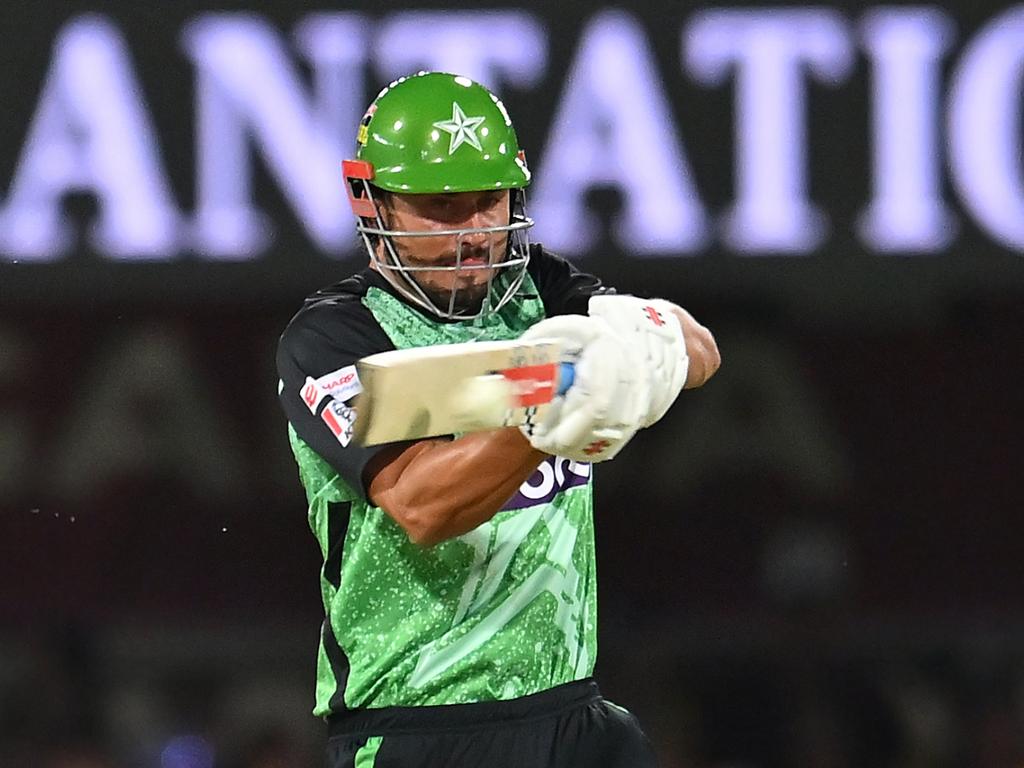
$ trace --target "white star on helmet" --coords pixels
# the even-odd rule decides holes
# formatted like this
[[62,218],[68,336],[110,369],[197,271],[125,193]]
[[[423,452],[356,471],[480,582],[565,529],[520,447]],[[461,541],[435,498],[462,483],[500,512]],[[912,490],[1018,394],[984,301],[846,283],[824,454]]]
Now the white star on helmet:
[[463,143],[470,145],[479,152],[482,152],[482,146],[476,132],[477,128],[486,120],[483,116],[467,117],[457,101],[452,103],[452,119],[434,122],[433,126],[450,134],[449,155],[453,154]]

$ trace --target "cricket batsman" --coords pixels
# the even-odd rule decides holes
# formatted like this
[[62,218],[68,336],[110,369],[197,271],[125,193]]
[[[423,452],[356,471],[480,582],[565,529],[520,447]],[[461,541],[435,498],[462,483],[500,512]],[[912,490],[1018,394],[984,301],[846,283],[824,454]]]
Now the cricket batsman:
[[[277,354],[280,400],[289,423],[290,441],[308,499],[308,522],[322,549],[321,589],[326,615],[321,632],[314,713],[328,722],[328,768],[598,768],[642,768],[655,765],[650,744],[632,714],[602,697],[592,675],[597,652],[592,465],[613,458],[640,429],[660,420],[682,389],[702,386],[720,362],[713,336],[687,312],[668,301],[620,295],[529,239],[524,193],[531,176],[508,114],[494,93],[464,77],[431,71],[400,79],[381,91],[360,122],[355,159],[344,162],[344,180],[370,266],[311,296],[283,332]],[[520,338],[558,338],[575,366],[575,382],[535,424],[368,447],[352,442],[360,384],[354,363],[365,356],[398,348]]]

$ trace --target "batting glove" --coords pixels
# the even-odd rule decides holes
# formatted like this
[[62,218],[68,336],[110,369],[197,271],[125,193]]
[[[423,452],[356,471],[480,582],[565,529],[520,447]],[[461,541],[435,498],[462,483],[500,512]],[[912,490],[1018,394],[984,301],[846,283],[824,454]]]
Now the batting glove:
[[547,453],[585,462],[599,462],[611,459],[626,445],[639,428],[649,402],[648,379],[636,351],[601,318],[576,315],[567,315],[544,320],[530,328],[521,338],[528,340],[555,338],[562,343],[564,361],[573,363],[575,367],[574,383],[565,394],[557,397],[548,407],[539,423],[524,425],[521,429],[534,447]]
[[648,382],[649,401],[640,422],[640,427],[648,427],[662,418],[682,390],[686,380],[689,362],[682,330],[669,302],[661,299],[645,299],[621,295],[598,295],[590,298],[588,308],[589,316],[602,319],[638,353]]

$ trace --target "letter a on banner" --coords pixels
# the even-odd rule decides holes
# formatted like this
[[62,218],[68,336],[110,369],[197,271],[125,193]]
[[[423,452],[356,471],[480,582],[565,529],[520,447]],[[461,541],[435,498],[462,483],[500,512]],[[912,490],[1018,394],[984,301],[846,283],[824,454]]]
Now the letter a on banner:
[[67,23],[55,40],[51,65],[14,176],[7,205],[0,211],[0,254],[27,260],[47,261],[60,257],[76,243],[62,208],[62,197],[70,192],[89,192],[98,198],[96,225],[92,229],[92,245],[108,256],[132,259],[166,258],[176,254],[179,215],[161,165],[155,135],[134,77],[126,46],[114,24],[101,16],[85,16]]
[[668,105],[650,48],[638,23],[625,12],[611,11],[599,14],[586,28],[552,127],[532,191],[531,204],[537,212],[538,237],[557,251],[577,255],[591,248],[601,230],[600,221],[586,207],[585,196],[593,187],[614,186],[623,194],[623,208],[612,229],[620,243],[634,253],[671,255],[697,250],[704,242],[706,218],[675,130],[675,120]]

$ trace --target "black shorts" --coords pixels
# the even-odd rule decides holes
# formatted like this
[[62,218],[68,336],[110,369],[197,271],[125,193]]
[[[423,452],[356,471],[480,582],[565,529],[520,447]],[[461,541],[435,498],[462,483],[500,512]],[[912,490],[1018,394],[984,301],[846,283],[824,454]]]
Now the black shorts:
[[327,768],[653,768],[656,764],[652,747],[633,714],[603,699],[595,681],[588,678],[514,700],[444,706],[370,709],[351,712],[329,718]]

